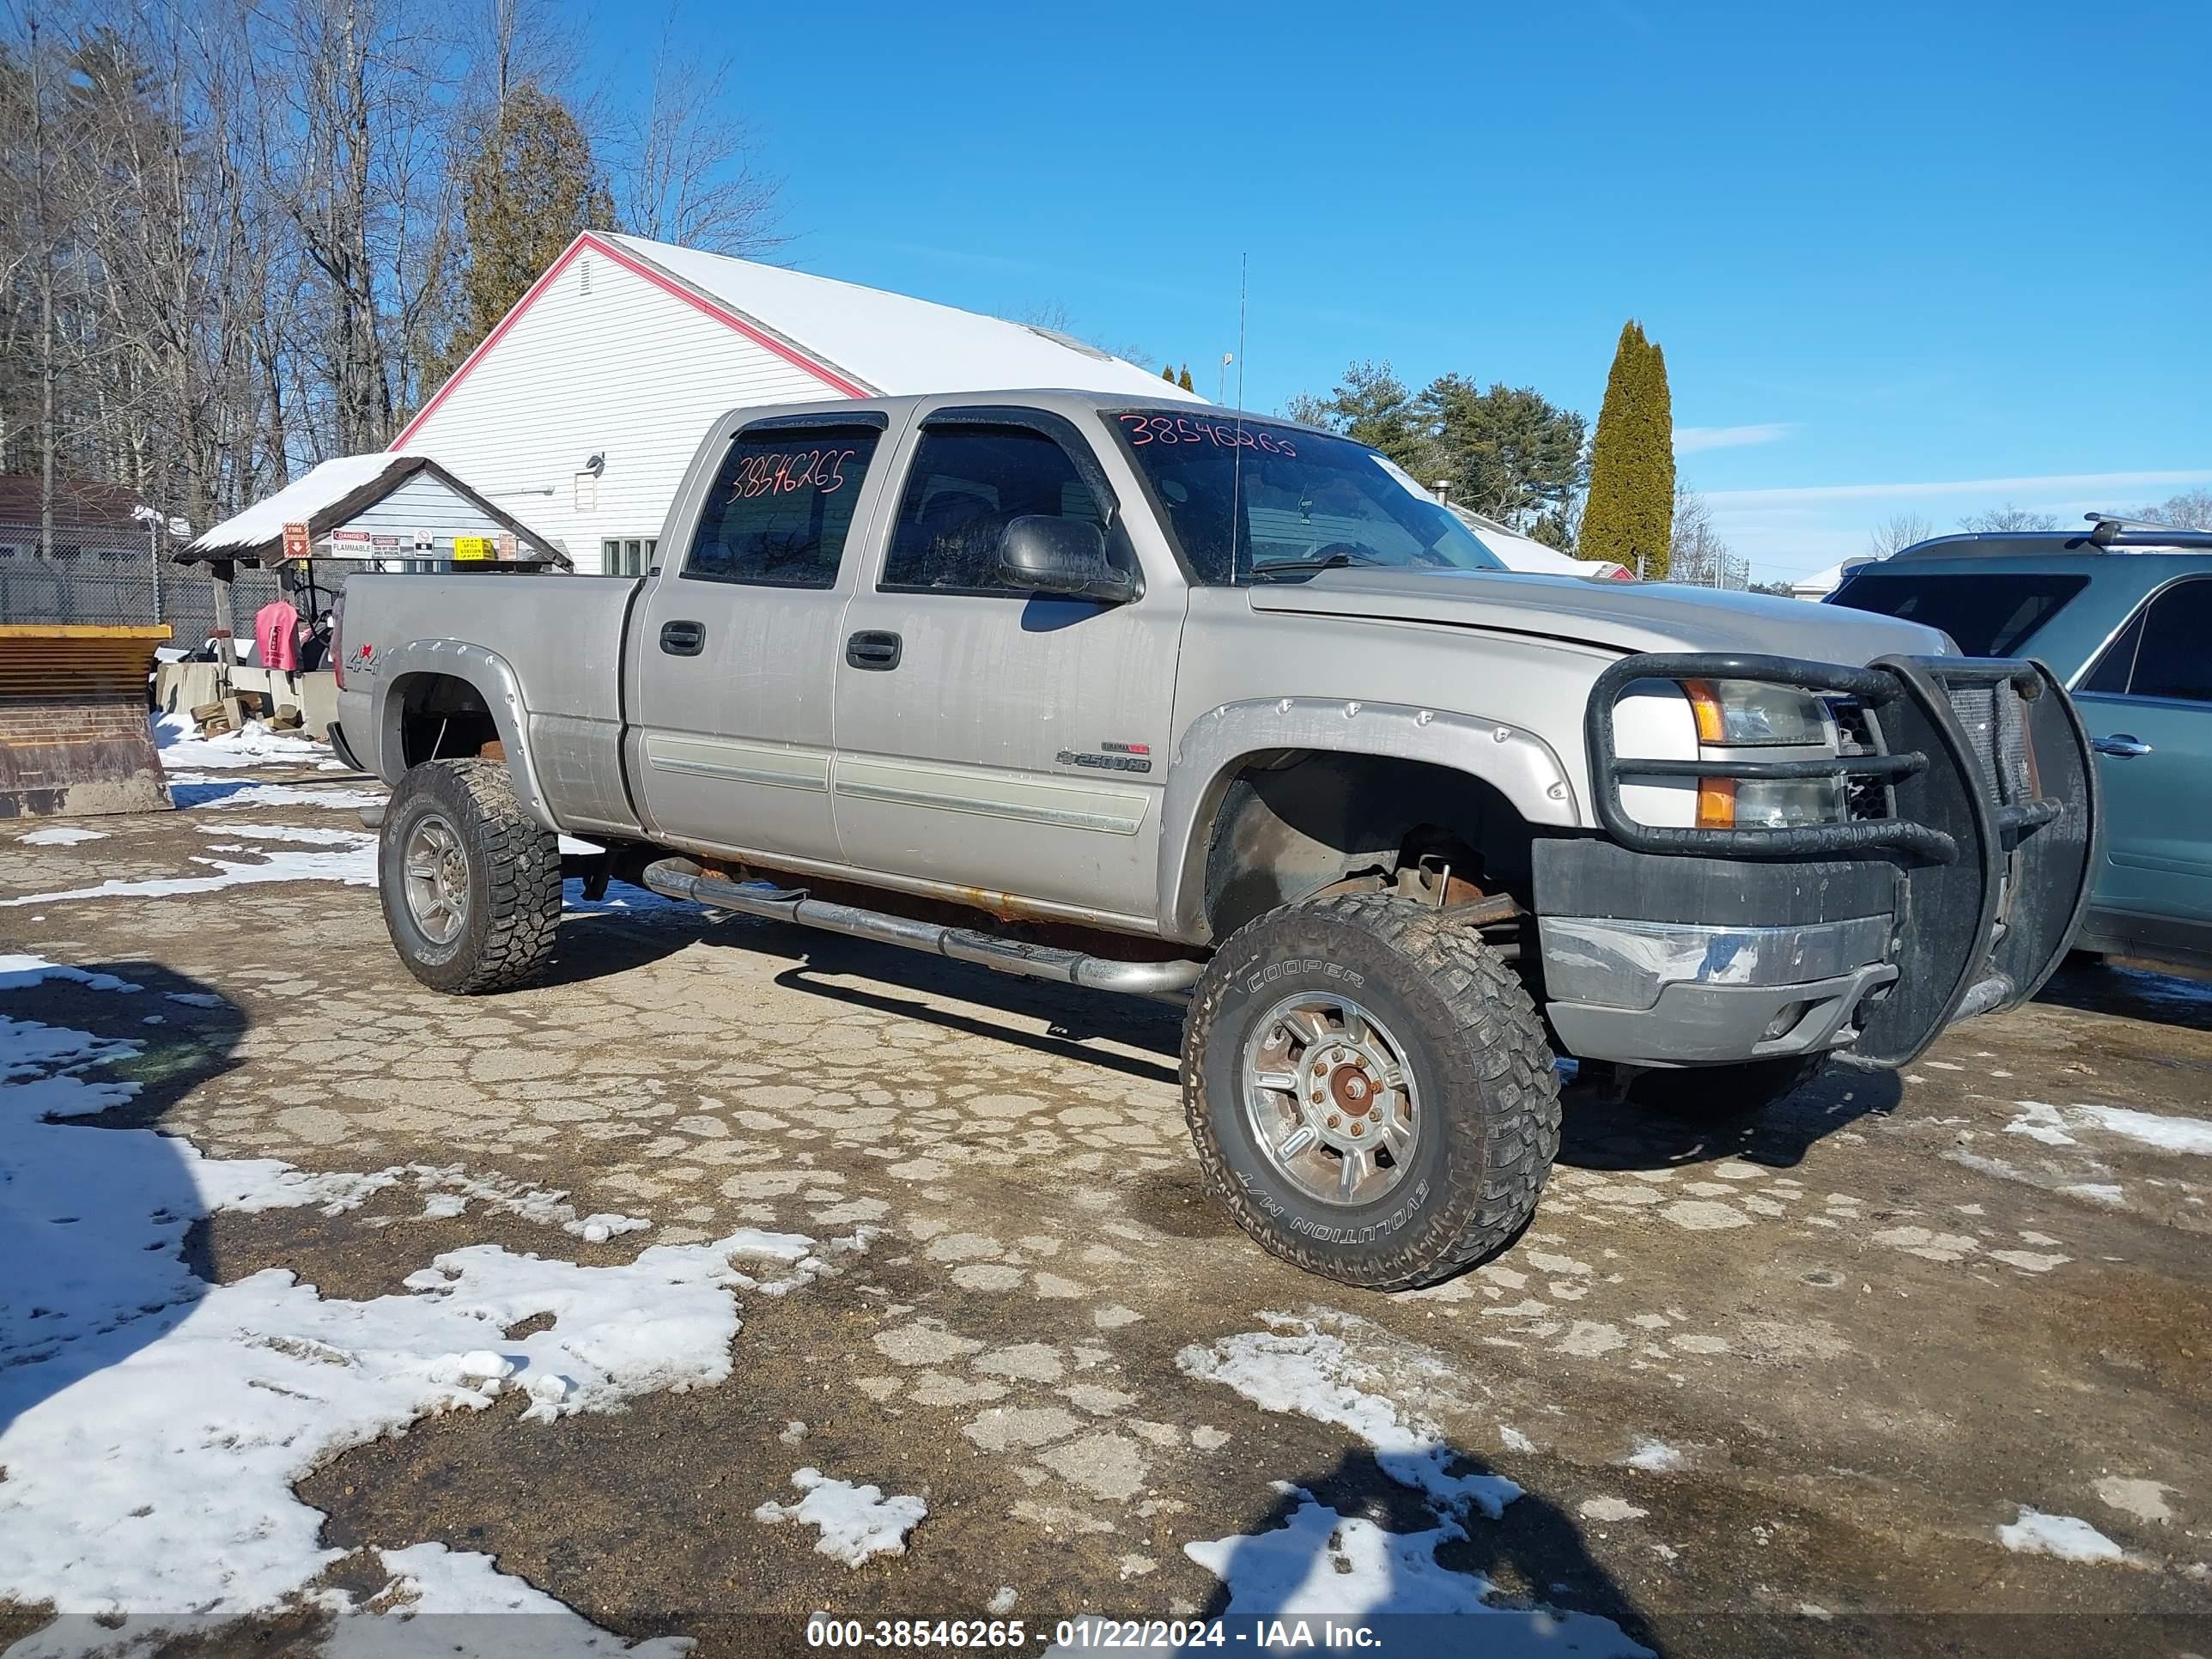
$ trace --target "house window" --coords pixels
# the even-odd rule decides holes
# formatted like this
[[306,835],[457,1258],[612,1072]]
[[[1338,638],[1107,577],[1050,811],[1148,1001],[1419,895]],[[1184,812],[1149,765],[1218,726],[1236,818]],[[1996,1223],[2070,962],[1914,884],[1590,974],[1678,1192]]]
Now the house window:
[[643,575],[650,567],[657,550],[657,538],[605,538],[602,543],[601,569],[603,574],[635,577]]

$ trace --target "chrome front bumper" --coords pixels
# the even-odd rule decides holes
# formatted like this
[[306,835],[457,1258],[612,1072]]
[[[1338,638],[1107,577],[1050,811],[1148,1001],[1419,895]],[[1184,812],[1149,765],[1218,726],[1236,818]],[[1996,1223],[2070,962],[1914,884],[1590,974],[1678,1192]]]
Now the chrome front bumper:
[[1584,1058],[1663,1065],[1707,1064],[1823,1052],[1846,1045],[1858,1034],[1854,1017],[1868,994],[1894,980],[1891,916],[1883,915],[1778,926],[1722,926],[1587,917],[1542,917],[1538,923],[1549,1017],[1566,1051]]

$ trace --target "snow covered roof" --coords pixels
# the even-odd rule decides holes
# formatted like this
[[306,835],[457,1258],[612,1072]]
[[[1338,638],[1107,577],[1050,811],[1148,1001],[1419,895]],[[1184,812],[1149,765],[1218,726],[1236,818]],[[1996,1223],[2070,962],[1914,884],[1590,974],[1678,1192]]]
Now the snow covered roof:
[[1846,575],[1864,565],[1878,562],[1875,556],[1863,555],[1847,558],[1839,562],[1797,579],[1791,583],[1791,592],[1796,597],[1816,599],[1823,598],[1840,586]]
[[605,240],[796,347],[800,353],[873,392],[885,395],[1037,388],[1092,390],[1163,399],[1203,402],[1146,369],[1056,332],[832,278],[618,234]]
[[1620,574],[1620,566],[1577,558],[1513,530],[1500,522],[1466,508],[1446,503],[1447,509],[1466,524],[1480,542],[1514,572],[1561,574],[1594,580],[1602,580]]
[[379,452],[333,458],[319,464],[273,495],[206,531],[173,556],[179,564],[223,561],[262,563],[281,554],[285,526],[306,522],[312,537],[320,537],[373,506],[416,474],[426,471],[525,542],[565,565],[569,562],[556,548],[486,500],[430,458],[403,453]]

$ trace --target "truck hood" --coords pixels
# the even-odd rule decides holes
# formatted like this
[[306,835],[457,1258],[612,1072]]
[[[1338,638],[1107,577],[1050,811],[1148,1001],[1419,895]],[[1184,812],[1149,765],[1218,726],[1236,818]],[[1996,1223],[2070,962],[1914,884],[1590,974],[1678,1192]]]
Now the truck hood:
[[1948,639],[1938,630],[1886,617],[1783,597],[1723,592],[1660,583],[1597,582],[1575,576],[1480,571],[1403,570],[1353,568],[1321,572],[1305,581],[1256,583],[1248,590],[1252,608],[1262,612],[1392,620],[1571,641],[1631,653],[1651,652],[1720,652],[1785,655],[1857,666],[1887,654],[1954,654]]

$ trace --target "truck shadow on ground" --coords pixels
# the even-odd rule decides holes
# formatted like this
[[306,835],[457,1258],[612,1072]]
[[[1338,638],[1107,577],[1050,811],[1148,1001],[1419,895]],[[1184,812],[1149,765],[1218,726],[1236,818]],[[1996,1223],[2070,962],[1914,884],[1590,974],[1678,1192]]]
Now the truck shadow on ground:
[[[1180,1088],[1181,1015],[1174,1006],[1077,990],[836,936],[771,925],[713,941],[798,958],[775,981],[780,988],[1066,1060]],[[1895,1073],[1831,1068],[1815,1081],[1754,1115],[1730,1121],[1697,1121],[1608,1099],[1600,1091],[1569,1082],[1562,1091],[1563,1124],[1559,1162],[1572,1167],[1606,1170],[1652,1170],[1738,1158],[1778,1168],[1796,1167],[1815,1143],[1870,1115],[1887,1114],[1899,1104],[1903,1086]],[[969,1008],[947,1008],[927,999],[932,994],[955,998]]]
[[2212,1032],[2212,979],[2195,978],[2149,965],[2076,957],[2066,962],[2038,994],[2036,1000],[2094,1013],[2108,1015],[2203,1032]]
[[204,1206],[183,1143],[157,1132],[163,1117],[197,1087],[234,1068],[245,1017],[210,988],[152,962],[123,961],[86,967],[140,989],[94,988],[80,981],[0,975],[0,1435],[43,1401],[152,1344],[184,1320],[206,1291],[210,1275],[196,1257]]
[[1815,1144],[1871,1116],[1887,1116],[1901,1104],[1905,1085],[1897,1073],[1887,1071],[1864,1072],[1832,1065],[1813,1081],[1758,1112],[1738,1118],[1698,1120],[1606,1097],[1597,1090],[1571,1083],[1562,1091],[1563,1119],[1559,1164],[1592,1170],[1649,1170],[1708,1163],[1735,1158],[1778,1169],[1796,1168]]
[[[1203,1619],[1337,1619],[1341,1624],[1386,1620],[1379,1634],[1387,1650],[1412,1656],[1554,1652],[1592,1659],[1662,1652],[1650,1621],[1617,1580],[1591,1555],[1579,1524],[1553,1502],[1524,1489],[1493,1522],[1476,1514],[1457,1522],[1422,1491],[1392,1477],[1386,1461],[1427,1466],[1428,1452],[1378,1455],[1364,1449],[1346,1455],[1319,1476],[1280,1482],[1278,1498],[1237,1537],[1194,1546],[1194,1556],[1221,1581],[1199,1612]],[[1492,1474],[1484,1459],[1447,1447],[1441,1465],[1455,1480]]]

